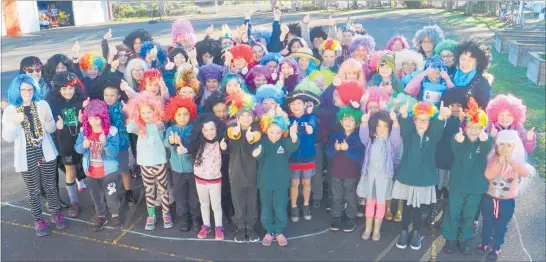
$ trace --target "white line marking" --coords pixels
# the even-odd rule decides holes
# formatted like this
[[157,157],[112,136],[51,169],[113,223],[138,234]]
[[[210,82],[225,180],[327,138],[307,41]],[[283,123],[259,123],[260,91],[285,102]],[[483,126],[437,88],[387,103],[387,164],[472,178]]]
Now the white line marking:
[[513,215],[514,219],[514,220],[518,234],[519,239],[520,243],[521,246],[523,250],[528,257],[531,262],[533,261],[531,256],[530,255],[527,251],[523,243],[523,242],[520,230],[517,219],[515,214]]

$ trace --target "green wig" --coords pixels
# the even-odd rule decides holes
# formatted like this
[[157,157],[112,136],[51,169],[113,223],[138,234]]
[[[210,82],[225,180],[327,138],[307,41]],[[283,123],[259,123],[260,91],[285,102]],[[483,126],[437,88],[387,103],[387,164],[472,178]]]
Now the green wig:
[[390,99],[387,105],[389,112],[396,104],[395,112],[398,112],[398,109],[403,105],[404,105],[409,102],[408,113],[413,108],[416,103],[417,105],[417,100],[413,97],[404,93],[399,93],[397,96]]
[[452,51],[453,53],[453,51],[458,44],[458,42],[450,39],[446,39],[437,44],[434,49],[434,53],[438,55],[440,55],[441,52],[445,50]]
[[321,97],[320,96],[322,92],[317,86],[314,82],[306,78],[305,78],[295,87],[294,91],[307,91],[319,97]]
[[361,122],[362,114],[363,114],[361,110],[353,108],[350,106],[346,106],[348,107],[344,107],[340,108],[337,114],[337,118],[340,122],[344,117],[348,116],[353,117],[355,121],[357,124],[358,126]]

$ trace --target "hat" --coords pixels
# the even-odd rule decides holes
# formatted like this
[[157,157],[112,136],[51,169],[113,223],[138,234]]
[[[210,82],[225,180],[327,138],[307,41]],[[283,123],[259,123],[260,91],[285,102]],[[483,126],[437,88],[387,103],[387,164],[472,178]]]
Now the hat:
[[387,54],[383,54],[379,60],[377,67],[377,69],[378,71],[381,66],[388,66],[393,70],[391,71],[395,72],[395,68],[394,64],[395,60],[393,55],[390,53],[385,53]]
[[297,58],[306,58],[314,61],[315,63],[320,64],[320,62],[317,58],[313,56],[313,53],[311,49],[307,47],[301,47],[303,48],[299,48],[297,51],[290,54],[290,57]]
[[301,100],[305,103],[306,102],[312,102],[315,106],[315,107],[319,105],[320,104],[320,100],[318,96],[313,93],[309,91],[296,90],[286,96],[286,103],[289,104],[296,100]]

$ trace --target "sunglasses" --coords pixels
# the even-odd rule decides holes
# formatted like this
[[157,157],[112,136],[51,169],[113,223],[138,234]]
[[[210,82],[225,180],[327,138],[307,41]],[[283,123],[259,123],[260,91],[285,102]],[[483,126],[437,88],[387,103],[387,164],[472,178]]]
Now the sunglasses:
[[27,68],[23,68],[23,71],[27,73],[31,74],[35,72],[39,73],[40,72],[42,71],[42,68],[38,67],[25,67]]

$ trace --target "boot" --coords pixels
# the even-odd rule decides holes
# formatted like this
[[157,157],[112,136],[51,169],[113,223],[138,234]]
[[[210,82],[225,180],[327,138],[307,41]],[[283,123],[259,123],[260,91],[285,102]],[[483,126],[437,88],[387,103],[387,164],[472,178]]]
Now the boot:
[[380,232],[381,226],[383,219],[377,218],[375,219],[374,220],[374,225],[372,239],[374,241],[379,241],[381,237]]
[[402,200],[398,200],[397,212],[396,213],[393,219],[396,222],[401,222],[402,220],[403,203],[403,201]]
[[366,218],[365,227],[365,231],[362,233],[361,238],[363,240],[369,240],[372,232],[373,220],[373,218]]
[[386,200],[386,206],[385,219],[389,221],[393,219],[393,216],[391,208],[391,200]]

